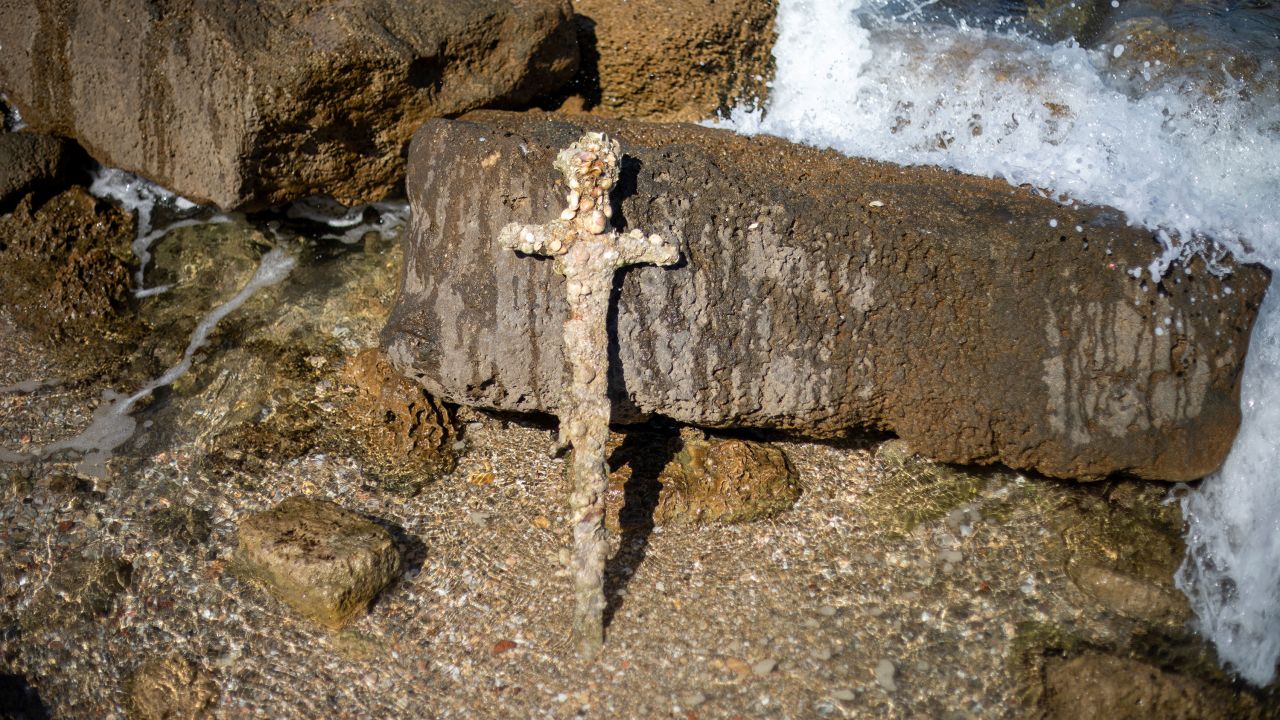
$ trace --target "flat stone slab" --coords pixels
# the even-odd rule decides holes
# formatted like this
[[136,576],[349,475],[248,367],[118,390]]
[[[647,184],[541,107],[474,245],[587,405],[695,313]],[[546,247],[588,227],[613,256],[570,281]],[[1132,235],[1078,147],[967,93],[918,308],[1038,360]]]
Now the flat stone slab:
[[424,123],[411,143],[407,187],[412,209],[401,294],[381,338],[395,367],[446,401],[508,411],[558,413],[568,372],[560,354],[565,291],[551,261],[531,262],[498,246],[498,231],[508,223],[545,223],[560,213],[566,192],[551,165],[556,152],[589,128],[619,136],[624,152],[614,224],[683,239],[686,261],[672,268],[631,267],[617,279],[610,386],[615,421],[659,415],[707,427],[769,427],[825,436],[860,427],[894,431],[923,455],[949,462],[1004,464],[1060,477],[1095,478],[1122,472],[1153,479],[1186,480],[1206,476],[1223,461],[1239,425],[1239,379],[1255,314],[1270,278],[1265,268],[1222,261],[1223,275],[1211,273],[1201,258],[1172,264],[1159,282],[1146,269],[1163,249],[1151,232],[1129,226],[1114,208],[1063,205],[1007,183],[928,167],[906,167],[845,157],[767,137],[751,138],[699,126],[488,112]]
[[340,628],[365,612],[372,601],[398,574],[401,560],[399,551],[389,533],[379,525],[328,501],[295,496],[286,499],[272,509],[247,515],[241,520],[236,560],[242,573],[259,582],[274,596],[306,617],[332,629]]
[[381,200],[403,178],[405,144],[421,120],[487,105],[524,102],[569,80],[577,67],[578,51],[569,0],[426,0],[301,3],[285,0],[234,3],[142,0],[105,0],[91,3],[12,2],[0,4],[0,86],[33,130],[75,138],[97,160],[144,176],[184,196],[226,208],[270,206],[310,195],[328,194],[347,204]]

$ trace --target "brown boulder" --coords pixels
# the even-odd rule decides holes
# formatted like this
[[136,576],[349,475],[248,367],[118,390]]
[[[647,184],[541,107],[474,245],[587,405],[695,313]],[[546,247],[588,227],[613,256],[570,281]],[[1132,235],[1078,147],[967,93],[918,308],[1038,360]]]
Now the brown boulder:
[[632,0],[620,3],[615,0],[573,0],[583,61],[574,85],[589,110],[611,116],[665,120],[695,120],[707,118],[744,103],[757,101],[766,95],[765,83],[773,76],[774,21],[777,0]]
[[133,218],[107,202],[93,197],[81,187],[74,187],[36,207],[36,195],[26,195],[11,214],[0,215],[0,270],[6,279],[0,285],[0,302],[8,306],[15,321],[47,343],[71,343],[73,354],[81,352],[75,347],[91,343],[101,352],[104,340],[121,340],[133,330],[122,321],[131,308],[133,281],[128,262],[130,243],[134,236]]
[[372,601],[398,574],[401,560],[398,548],[386,529],[329,501],[296,496],[286,499],[270,510],[247,515],[240,522],[236,563],[245,576],[260,583],[274,596],[308,618],[330,629],[340,628],[364,613]]
[[[1224,276],[1208,272],[1201,260],[1173,265],[1159,282],[1144,269],[1162,252],[1158,241],[1111,208],[1063,205],[1001,182],[928,167],[903,167],[702,127],[593,119],[590,127],[620,136],[625,154],[615,223],[684,240],[684,262],[674,268],[634,267],[619,275],[610,385],[615,421],[661,415],[695,425],[773,427],[817,435],[864,427],[893,430],[923,455],[949,462],[998,462],[1061,477],[1094,478],[1124,471],[1146,478],[1181,480],[1202,477],[1221,464],[1239,426],[1238,384],[1250,330],[1270,275],[1263,267],[1226,264]],[[565,197],[551,164],[556,152],[582,133],[581,121],[542,115],[487,112],[425,123],[413,141],[407,185],[413,216],[406,234],[402,290],[382,338],[396,368],[445,401],[504,410],[559,412],[566,372],[560,350],[566,293],[550,262],[531,262],[498,247],[497,232],[509,222],[542,223],[558,215]]]
[[578,54],[568,0],[498,0],[379,2],[368,0],[340,3],[281,0],[232,4],[207,0],[109,0],[96,3],[6,3],[0,6],[0,86],[33,129],[76,138],[98,161],[143,175],[183,195],[227,208],[271,205],[325,192],[348,204],[382,199],[402,176],[404,146],[421,120],[490,104],[521,103],[570,79]]
[[394,371],[381,349],[371,347],[350,359],[344,378],[356,388],[358,397],[349,407],[352,419],[369,433],[368,441],[393,460],[413,463],[443,470],[451,469],[453,465],[453,444],[457,436],[447,408],[418,385],[409,381]]
[[62,138],[23,132],[0,134],[0,213],[10,212],[21,198],[31,193],[37,193],[40,199],[71,184],[78,172],[83,174],[88,160],[75,144]]

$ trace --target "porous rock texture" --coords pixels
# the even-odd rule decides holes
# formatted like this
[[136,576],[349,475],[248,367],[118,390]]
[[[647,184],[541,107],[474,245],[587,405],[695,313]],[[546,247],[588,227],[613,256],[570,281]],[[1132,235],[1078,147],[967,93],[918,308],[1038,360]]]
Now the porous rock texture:
[[0,213],[9,213],[26,194],[37,193],[39,201],[74,182],[79,174],[87,178],[88,159],[75,144],[62,138],[24,132],[0,133]]
[[[1150,232],[1128,226],[1119,212],[1105,207],[1065,206],[1002,182],[926,167],[906,168],[709,128],[591,119],[591,127],[619,137],[625,154],[613,223],[683,239],[685,260],[674,268],[636,267],[618,275],[609,386],[615,422],[658,414],[697,425],[771,427],[824,436],[857,427],[892,430],[918,452],[947,462],[998,462],[1059,477],[1096,478],[1119,472],[1172,481],[1202,477],[1222,462],[1239,425],[1238,383],[1255,313],[1270,278],[1266,269],[1224,261],[1227,275],[1210,274],[1201,258],[1173,265],[1158,282],[1145,269],[1162,249]],[[549,261],[530,262],[498,246],[497,234],[508,222],[541,223],[557,216],[566,193],[550,164],[556,152],[582,133],[581,120],[544,115],[488,112],[424,123],[411,146],[407,189],[412,209],[401,294],[381,338],[393,365],[446,401],[510,411],[559,413],[567,374],[560,350],[565,292]]]
[[582,63],[573,84],[587,110],[612,116],[661,120],[696,120],[711,117],[744,103],[755,103],[766,95],[765,83],[773,76],[772,48],[775,40],[776,0],[628,0],[573,0]]
[[129,214],[75,186],[40,204],[39,193],[26,194],[9,214],[0,215],[0,303],[9,307],[16,322],[33,332],[37,338],[49,345],[68,343],[70,354],[83,354],[85,346],[93,346],[93,355],[105,355],[107,348],[126,341],[136,329],[131,322],[133,280],[129,263],[129,246],[134,237],[134,222]]
[[423,118],[461,112],[478,106],[522,103],[567,81],[576,69],[577,50],[569,0],[410,0],[406,2],[295,0],[231,3],[220,0],[109,0],[84,4],[63,0],[16,0],[0,3],[0,86],[32,129],[75,138],[100,162],[141,174],[182,195],[228,208],[266,206],[324,192],[347,204],[382,199],[403,175],[405,143]]
[[370,603],[398,574],[401,561],[400,552],[388,531],[374,522],[328,501],[294,495],[270,510],[246,515],[240,522],[236,560],[241,573],[260,583],[274,596],[308,618],[330,629],[340,628],[366,611]]

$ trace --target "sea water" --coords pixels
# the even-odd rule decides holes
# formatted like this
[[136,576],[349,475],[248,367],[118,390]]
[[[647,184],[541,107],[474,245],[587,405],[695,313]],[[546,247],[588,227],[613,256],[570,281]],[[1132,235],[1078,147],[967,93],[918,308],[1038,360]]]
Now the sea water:
[[[900,163],[938,165],[1036,187],[1057,201],[1111,205],[1125,212],[1130,223],[1150,227],[1166,246],[1165,254],[1149,267],[1129,270],[1159,275],[1173,259],[1206,250],[1209,237],[1241,258],[1280,270],[1280,108],[1275,96],[1221,70],[1215,87],[1147,62],[1135,68],[1122,39],[1088,49],[1070,40],[1048,44],[1018,31],[1019,24],[984,20],[937,23],[934,3],[906,4],[875,0],[780,0],[777,14],[776,72],[765,107],[735,109],[725,124],[745,134],[766,133],[852,155]],[[1223,662],[1248,681],[1261,685],[1274,679],[1280,641],[1280,298],[1269,294],[1257,321],[1242,386],[1243,425],[1226,465],[1182,501],[1189,524],[1187,557],[1176,581],[1192,601],[1201,631],[1214,642]]]

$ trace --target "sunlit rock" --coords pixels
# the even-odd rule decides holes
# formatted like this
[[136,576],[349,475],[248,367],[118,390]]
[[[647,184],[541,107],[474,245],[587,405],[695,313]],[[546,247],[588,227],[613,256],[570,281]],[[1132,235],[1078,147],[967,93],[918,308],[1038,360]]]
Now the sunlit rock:
[[[1264,269],[1215,258],[1174,262],[1158,282],[1149,271],[1164,246],[1110,208],[1062,204],[1002,181],[843,157],[769,138],[747,138],[703,127],[592,120],[626,146],[612,224],[685,238],[687,258],[675,268],[635,267],[619,276],[610,389],[616,421],[659,415],[707,427],[774,427],[821,436],[864,426],[894,431],[926,456],[950,462],[999,462],[1060,477],[1093,478],[1124,471],[1144,478],[1193,479],[1220,465],[1239,425],[1239,377],[1253,319],[1269,278]],[[558,184],[551,163],[555,151],[583,132],[579,122],[540,114],[477,113],[458,121],[428,121],[414,138],[407,188],[413,210],[401,294],[382,339],[396,368],[447,401],[504,410],[561,413],[565,373],[559,331],[567,310],[563,285],[548,262],[524,262],[493,242],[502,226],[554,218],[570,188]]]

